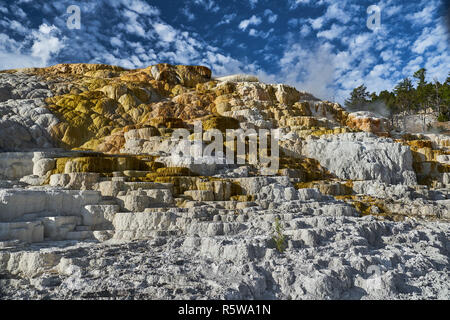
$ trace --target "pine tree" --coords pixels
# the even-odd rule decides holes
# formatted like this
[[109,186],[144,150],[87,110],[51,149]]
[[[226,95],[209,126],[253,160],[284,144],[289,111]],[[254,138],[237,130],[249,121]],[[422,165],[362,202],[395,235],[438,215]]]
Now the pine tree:
[[345,106],[350,111],[368,110],[390,118],[392,125],[396,114],[403,114],[403,126],[405,126],[406,115],[415,112],[422,111],[423,117],[423,129],[426,130],[425,125],[426,112],[423,112],[431,107],[433,111],[437,112],[439,116],[439,121],[450,121],[450,71],[444,83],[440,83],[436,78],[431,82],[426,81],[427,70],[422,68],[413,73],[413,78],[416,79],[417,86],[415,87],[410,79],[406,78],[399,82],[392,91],[384,90],[377,94],[375,92],[368,94],[367,89],[363,84],[356,88],[352,91],[349,99],[345,100]]
[[422,68],[420,69],[414,73],[413,77],[417,79],[418,79],[418,88],[421,87],[425,86],[426,82],[425,80],[426,74],[426,69],[424,68]]
[[407,77],[398,83],[394,89],[394,92],[396,96],[396,104],[400,107],[400,111],[403,115],[402,120],[403,118],[403,128],[407,127],[406,126],[406,114],[410,112],[412,108],[413,102],[413,92],[414,88],[410,79]]
[[432,99],[435,110],[437,109],[438,114],[441,114],[441,97],[439,93],[440,93],[441,85],[437,78],[432,79],[434,80],[433,87],[434,91],[432,97],[433,95],[433,99]]
[[425,112],[428,107],[429,103],[428,97],[431,93],[430,88],[425,80],[426,74],[426,68],[422,68],[414,73],[413,77],[418,80],[417,87],[415,90],[414,98],[415,102],[415,109],[422,112],[422,127],[424,132],[426,130],[425,123],[426,116]]
[[405,78],[397,84],[395,88],[394,87],[394,92],[396,96],[396,100],[399,105],[400,106],[402,111],[406,111],[406,112],[411,110],[413,104],[413,100],[412,93],[414,89],[414,88],[410,79],[409,78]]
[[388,118],[390,120],[392,127],[394,124],[394,115],[399,112],[396,107],[395,100],[395,96],[393,93],[386,90],[383,90],[377,95],[373,92],[372,97],[371,105],[375,106],[376,108],[375,112],[383,116]]
[[363,84],[351,91],[350,99],[345,100],[345,105],[349,111],[357,111],[361,110],[370,102],[369,98],[370,98],[369,92],[367,91],[367,87]]
[[449,121],[450,119],[450,72],[449,75],[446,80],[444,84],[441,85],[438,91],[439,97],[440,95],[441,107],[441,111],[439,115],[440,119],[444,121]]

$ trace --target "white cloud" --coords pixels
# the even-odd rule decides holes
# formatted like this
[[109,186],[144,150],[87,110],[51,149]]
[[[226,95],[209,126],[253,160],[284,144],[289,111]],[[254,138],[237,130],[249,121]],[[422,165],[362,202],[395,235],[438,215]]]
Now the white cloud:
[[234,38],[230,37],[226,37],[224,41],[223,40],[222,45],[223,47],[230,46],[233,44],[234,44],[235,40]]
[[334,3],[327,7],[327,9],[324,17],[327,20],[335,19],[345,24],[349,22],[350,21],[350,17],[348,13],[348,11],[345,11],[341,8],[345,7],[342,5],[346,3],[344,2],[339,1],[339,3]]
[[309,18],[308,20],[310,23],[313,29],[316,30],[321,29],[325,21],[324,17],[319,17],[315,19]]
[[29,30],[22,24],[24,23],[19,23],[18,21],[14,20],[10,20],[6,18],[5,20],[0,20],[0,26],[2,26],[6,29],[10,29],[13,30],[18,33],[24,35],[28,34]]
[[405,76],[409,76],[409,77],[416,71],[421,68],[421,64],[423,63],[423,57],[421,56],[417,56],[417,57],[409,61],[407,65],[403,68],[402,72]]
[[133,55],[131,58],[132,63],[135,65],[141,65],[142,63],[136,55]]
[[248,26],[253,25],[257,26],[257,25],[261,24],[262,20],[261,18],[254,15],[248,19],[242,20],[239,25],[239,29],[243,30],[244,31],[246,30]]
[[42,62],[40,58],[33,57],[29,55],[18,53],[4,52],[0,49],[0,70],[4,70],[11,69],[31,67],[41,66]]
[[187,17],[188,21],[193,21],[195,19],[195,15],[190,11],[190,9],[186,6],[181,9],[182,14],[183,14]]
[[149,5],[143,1],[139,0],[119,0],[121,1],[117,1],[117,2],[122,4],[130,10],[140,14],[141,15],[145,15],[150,16],[155,15],[155,16],[160,14],[160,11],[156,7]]
[[422,10],[418,12],[411,14],[406,15],[406,18],[416,24],[423,25],[431,23],[433,20],[433,16],[436,9],[436,5],[435,7],[433,3],[432,5],[427,6]]
[[391,6],[384,9],[383,8],[382,14],[387,16],[388,17],[392,16],[400,12],[401,10],[401,6],[399,5],[397,6]]
[[348,38],[347,42],[348,48],[349,51],[352,52],[352,55],[357,55],[361,54],[365,52],[369,52],[369,48],[374,44],[373,39],[374,35],[371,33],[367,32],[365,33],[357,34],[356,36]]
[[300,30],[300,34],[305,37],[310,34],[311,30],[311,28],[307,25],[306,24],[302,26]]
[[428,58],[424,66],[427,70],[427,78],[431,80],[436,79],[441,82],[445,81],[448,75],[448,68],[442,66],[450,66],[450,56],[447,51],[440,54],[435,55]]
[[388,76],[389,66],[389,64],[377,64],[379,65],[375,65],[371,70],[368,75],[368,77],[375,78],[377,78],[383,76]]
[[111,45],[118,47],[122,47],[123,46],[123,42],[121,41],[119,37],[112,37],[110,41]]
[[10,11],[18,18],[25,19],[27,16],[25,12],[16,4],[17,5],[13,5],[10,7]]
[[223,24],[228,24],[236,17],[236,13],[230,13],[232,14],[228,14],[224,15],[222,19],[216,26],[219,26]]
[[326,43],[321,45],[313,50],[307,49],[296,43],[287,48],[284,52],[283,56],[280,60],[280,65],[281,69],[278,80],[285,82],[294,86],[301,90],[305,90],[312,93],[320,98],[330,98],[334,91],[332,87],[335,79],[335,63],[336,55],[331,52],[332,47]]
[[208,52],[206,54],[206,59],[204,60],[207,64],[211,66],[215,73],[215,76],[219,76],[242,72],[243,68],[243,64],[239,61],[230,57],[231,56],[226,56],[220,53],[214,54],[216,53]]
[[441,24],[437,24],[434,28],[430,27],[425,28],[422,33],[413,44],[412,50],[414,53],[423,54],[426,50],[430,48],[435,47],[438,52],[448,49],[447,40],[447,36],[445,32],[445,27]]
[[291,9],[295,9],[300,5],[306,5],[311,3],[311,0],[289,0],[290,8]]
[[271,23],[275,23],[277,21],[278,15],[273,12],[272,10],[268,9],[267,8],[264,12],[264,14],[267,18],[270,24]]
[[288,25],[291,27],[297,27],[297,26],[299,23],[299,19],[295,18],[292,18],[288,20]]
[[158,22],[153,24],[153,26],[156,32],[159,36],[162,41],[167,42],[172,42],[174,41],[177,34],[176,30],[171,26],[164,23],[160,23]]
[[127,23],[124,24],[125,30],[130,33],[137,35],[144,38],[146,37],[146,33],[145,28],[141,23],[137,21],[139,17],[139,16],[136,12],[125,9],[122,13],[124,17],[128,19]]
[[102,57],[102,59],[106,64],[115,65],[121,66],[125,68],[131,69],[135,68],[135,66],[132,62],[127,59],[125,59],[119,58],[110,53],[106,52]]
[[[344,10],[346,2],[344,1],[337,3],[333,3],[327,7],[326,12],[321,16],[316,18],[312,18],[306,19],[311,25],[314,30],[319,30],[326,24],[330,21],[336,20],[346,25],[351,19],[351,18],[348,12],[352,12],[353,8],[352,9],[348,8]],[[320,1],[315,3],[315,5],[318,5],[325,1]]]
[[327,39],[330,40],[337,38],[345,29],[345,27],[336,25],[337,24],[333,24],[331,27],[331,29],[322,31],[317,33],[317,38],[322,37]]
[[41,59],[41,65],[47,65],[50,59],[53,54],[58,54],[64,46],[64,42],[57,37],[60,32],[59,29],[54,26],[50,26],[46,24],[42,24],[37,31],[32,31],[32,36],[34,40],[31,49],[31,56]]
[[249,0],[250,7],[253,9],[254,7],[255,9],[255,7],[258,2],[258,0]]
[[397,50],[388,49],[383,51],[380,54],[380,56],[384,62],[388,62],[392,65],[400,65],[401,63],[401,57],[400,59],[401,52]]
[[265,32],[256,30],[252,28],[249,31],[249,35],[255,37],[260,37],[264,39],[268,38],[270,34],[274,31],[274,28],[271,28],[269,31]]
[[214,0],[194,0],[194,3],[197,5],[202,6],[205,10],[209,11],[216,12],[220,10],[220,7],[216,4]]

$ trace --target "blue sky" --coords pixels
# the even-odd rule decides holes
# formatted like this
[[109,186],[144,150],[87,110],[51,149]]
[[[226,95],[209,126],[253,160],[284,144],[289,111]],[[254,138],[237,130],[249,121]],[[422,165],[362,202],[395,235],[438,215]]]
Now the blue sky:
[[[407,1],[397,0],[366,1],[348,0],[333,1],[329,0],[202,0],[180,1],[173,0],[51,1],[30,0],[0,1],[0,69],[50,65],[58,63],[84,62],[113,64],[129,68],[138,68],[161,62],[180,64],[197,64],[209,66],[215,76],[237,73],[249,73],[257,75],[262,81],[292,84],[299,89],[308,91],[323,99],[332,99],[342,102],[353,88],[363,83],[372,91],[389,90],[400,80],[423,66],[428,69],[428,79],[445,80],[450,68],[449,38],[445,22],[442,0]],[[368,17],[367,9],[371,4],[380,7],[381,27],[375,31],[369,29],[366,24]],[[81,8],[81,29],[69,29],[66,23],[69,16],[67,9],[72,4]]]

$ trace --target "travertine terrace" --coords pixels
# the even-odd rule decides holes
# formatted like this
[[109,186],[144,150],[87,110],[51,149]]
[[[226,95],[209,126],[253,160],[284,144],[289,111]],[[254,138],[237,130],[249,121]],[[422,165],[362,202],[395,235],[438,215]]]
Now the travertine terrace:
[[[411,134],[392,130],[387,120],[366,112],[347,113],[338,103],[319,100],[310,94],[282,84],[266,84],[249,75],[234,75],[214,79],[207,67],[160,64],[137,70],[127,70],[109,65],[61,64],[52,67],[2,71],[0,75],[0,297],[19,299],[104,299],[193,299],[368,299],[449,299],[450,137],[437,134]],[[266,175],[264,165],[196,164],[170,157],[172,149],[177,147],[171,136],[174,129],[183,128],[192,131],[194,121],[201,121],[204,129],[277,129],[279,133],[279,168],[274,175]]]

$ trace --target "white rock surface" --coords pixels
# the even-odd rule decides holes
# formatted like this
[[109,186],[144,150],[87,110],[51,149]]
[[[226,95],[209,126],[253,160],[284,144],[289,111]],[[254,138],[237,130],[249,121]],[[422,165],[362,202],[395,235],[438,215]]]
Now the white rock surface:
[[[148,182],[150,171],[135,170],[95,173],[81,173],[73,161],[67,161],[63,174],[52,174],[57,157],[89,156],[84,152],[53,149],[48,133],[58,120],[45,106],[44,97],[70,92],[70,84],[41,81],[38,77],[19,72],[15,74],[0,74],[0,297],[10,299],[332,299],[449,299],[450,215],[449,174],[445,170],[449,140],[443,135],[425,135],[441,153],[434,162],[420,163],[426,172],[439,169],[435,186],[417,185],[409,147],[366,133],[353,133],[307,138],[309,128],[283,126],[299,124],[312,114],[319,126],[342,128],[344,113],[339,105],[319,101],[309,94],[286,85],[264,84],[248,76],[239,75],[218,79],[227,93],[216,99],[218,112],[239,120],[242,129],[279,127],[282,151],[303,166],[316,165],[303,160],[304,156],[315,159],[337,177],[313,182],[308,168],[282,167],[277,176],[260,176],[265,169],[257,166],[215,165],[210,157],[194,165],[195,154],[171,156],[172,151],[180,152],[184,150],[177,142],[158,136],[168,129],[143,128],[126,131],[123,153],[145,154],[146,161],[158,161],[169,167],[187,167],[195,174],[187,177],[170,177],[170,183]],[[127,86],[107,86],[100,89],[107,97],[122,100],[127,98]],[[362,216],[359,205],[367,205],[372,216]],[[308,101],[308,107],[293,104],[299,101]],[[147,92],[153,102],[158,96]]]
[[37,77],[19,73],[12,74],[0,74],[0,87],[7,88],[0,97],[0,151],[11,151],[40,148],[51,148],[53,144],[49,135],[49,131],[51,127],[59,122],[56,116],[51,113],[45,106],[44,98],[54,95],[45,83],[40,81]]
[[369,133],[363,132],[359,133],[347,133],[329,136],[325,136],[320,138],[310,137],[306,140],[302,150],[304,156],[318,160],[320,164],[341,179],[362,180],[375,180],[389,184],[400,184],[413,185],[417,183],[415,174],[412,167],[412,155],[409,147],[404,146],[399,143],[395,143],[390,139],[383,139]]
[[100,193],[96,191],[48,190],[4,189],[0,189],[0,221],[12,221],[20,218],[25,214],[46,211],[56,212],[60,215],[74,215],[79,216],[85,205],[98,203],[100,200]]
[[9,179],[13,179],[17,180],[27,175],[31,175],[33,172],[33,160],[34,152],[0,152],[0,177],[3,176]]
[[258,78],[256,76],[244,74],[234,74],[236,75],[232,75],[216,78],[215,80],[223,82],[229,81],[232,82],[259,82]]
[[[254,226],[251,233],[245,228],[232,236],[220,235],[226,223],[212,223],[206,232],[211,232],[209,237],[184,236],[174,237],[161,237],[154,233],[151,239],[124,243],[111,240],[101,244],[69,244],[64,248],[29,248],[24,251],[0,252],[0,269],[23,278],[0,279],[0,283],[3,293],[12,298],[41,299],[44,294],[49,298],[85,298],[181,299],[198,298],[223,299],[449,299],[449,229],[447,224],[431,223],[423,224],[410,220],[401,223],[376,221],[373,217],[361,218],[301,215],[290,212],[259,211],[252,219]],[[118,213],[114,221],[120,241],[151,234],[150,230],[175,230],[176,214]],[[281,255],[272,245],[270,231],[276,216],[280,217],[288,238],[286,251]]]
[[66,189],[79,190],[92,190],[99,181],[99,174],[95,173],[73,172],[74,173],[54,174],[50,176],[50,186],[55,187],[62,187]]

